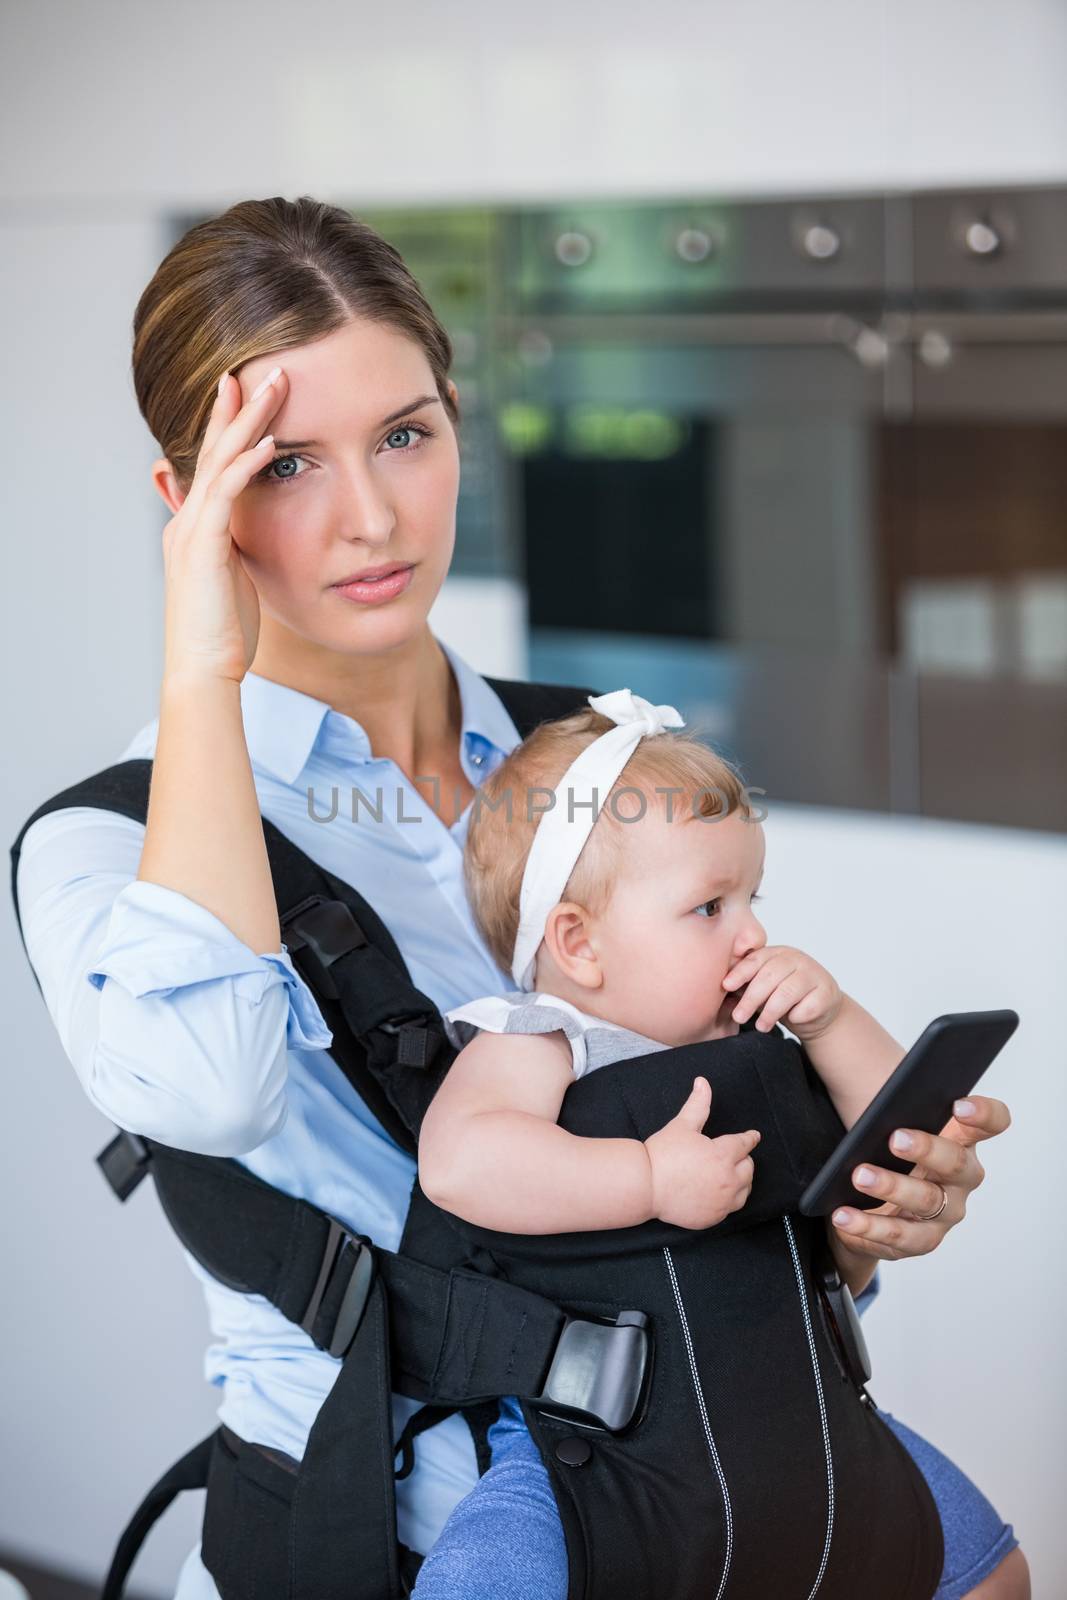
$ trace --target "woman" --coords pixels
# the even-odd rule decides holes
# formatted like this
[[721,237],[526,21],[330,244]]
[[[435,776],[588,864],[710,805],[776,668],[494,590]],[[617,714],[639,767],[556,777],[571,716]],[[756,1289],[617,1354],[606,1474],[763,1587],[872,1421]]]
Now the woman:
[[[462,888],[462,844],[473,790],[519,740],[510,718],[483,678],[433,637],[426,620],[452,559],[459,474],[457,387],[448,379],[451,345],[396,251],[345,211],[306,199],[246,202],[189,231],[160,265],[135,311],[133,372],[140,409],[164,453],[151,472],[173,516],[165,528],[166,640],[159,716],[121,754],[155,758],[147,827],[107,812],[69,809],[39,819],[24,838],[18,890],[28,951],[62,1040],[92,1102],[116,1123],[175,1147],[234,1157],[276,1187],[305,1197],[388,1249],[398,1245],[415,1168],[350,1088],[325,1048],[332,1037],[282,945],[260,814],[371,901],[397,941],[415,983],[442,1011],[498,986],[501,976],[476,934]],[[270,1306],[222,1287],[196,1265],[216,1337],[207,1371],[224,1392],[219,1416],[236,1434],[297,1458],[338,1365]],[[948,1203],[935,1220],[914,1218],[915,1180],[880,1170],[872,1190],[887,1203],[878,1211],[852,1212],[837,1238],[858,1284],[880,1259],[927,1253],[963,1215],[967,1195],[983,1178],[972,1145],[1008,1126],[1006,1107],[976,1095],[972,1113],[942,1137],[917,1134],[913,1157],[944,1186]],[[973,1486],[919,1438],[901,1433],[935,1492],[947,1536],[941,1600],[1028,1596],[1027,1566],[1011,1532]],[[401,1539],[423,1554],[477,1474],[468,1430],[455,1415],[420,1436],[414,1471],[397,1485]],[[179,1600],[218,1593],[194,1550],[179,1579]],[[396,1398],[397,1431],[415,1406]],[[355,789],[378,811],[347,804]]]

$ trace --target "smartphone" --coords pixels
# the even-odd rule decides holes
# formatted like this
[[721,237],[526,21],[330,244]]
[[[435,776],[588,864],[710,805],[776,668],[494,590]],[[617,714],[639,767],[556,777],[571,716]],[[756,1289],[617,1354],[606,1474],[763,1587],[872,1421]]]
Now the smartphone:
[[907,1174],[916,1162],[895,1155],[887,1145],[891,1134],[901,1126],[938,1134],[951,1117],[953,1103],[969,1093],[1018,1026],[1019,1016],[1012,1009],[944,1014],[932,1021],[799,1198],[799,1211],[808,1216],[829,1215],[839,1204],[865,1210],[882,1204],[882,1199],[854,1188],[850,1174],[858,1164],[865,1163]]

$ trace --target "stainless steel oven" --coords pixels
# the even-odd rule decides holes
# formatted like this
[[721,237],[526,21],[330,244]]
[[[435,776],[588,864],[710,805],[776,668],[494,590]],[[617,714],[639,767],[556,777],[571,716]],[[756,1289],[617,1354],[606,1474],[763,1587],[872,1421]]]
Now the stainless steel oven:
[[1067,823],[1067,190],[1034,190],[726,204],[588,205],[520,212],[501,220],[499,309],[493,319],[496,410],[507,501],[518,524],[517,563],[528,592],[532,673],[630,687],[656,700],[671,700],[742,761],[750,780],[782,799],[1057,828]]
[[584,202],[551,207],[355,209],[398,246],[452,335],[464,414],[456,573],[516,578],[528,595],[529,669],[534,676],[630,687],[656,701],[672,701],[774,798],[1062,830],[1067,811],[1067,188],[1041,188],[728,201],[690,196],[652,203]]

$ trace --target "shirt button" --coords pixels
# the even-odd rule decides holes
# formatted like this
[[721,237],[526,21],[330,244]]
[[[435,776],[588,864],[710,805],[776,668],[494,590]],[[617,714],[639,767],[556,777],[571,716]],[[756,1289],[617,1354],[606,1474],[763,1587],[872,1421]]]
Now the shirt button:
[[474,754],[471,758],[473,764],[480,766],[484,761],[484,756],[480,754]]

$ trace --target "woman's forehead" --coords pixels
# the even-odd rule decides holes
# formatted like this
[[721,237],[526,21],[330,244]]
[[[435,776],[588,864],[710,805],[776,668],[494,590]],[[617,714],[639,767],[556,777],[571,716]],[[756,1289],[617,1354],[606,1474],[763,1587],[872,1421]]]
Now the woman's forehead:
[[300,345],[256,356],[240,367],[237,376],[246,399],[276,364],[284,369],[290,388],[275,420],[284,416],[287,430],[302,437],[322,436],[320,431],[342,400],[354,418],[357,413],[370,425],[421,393],[436,391],[425,350],[415,341],[391,325],[355,317],[327,335]]

